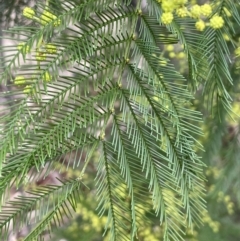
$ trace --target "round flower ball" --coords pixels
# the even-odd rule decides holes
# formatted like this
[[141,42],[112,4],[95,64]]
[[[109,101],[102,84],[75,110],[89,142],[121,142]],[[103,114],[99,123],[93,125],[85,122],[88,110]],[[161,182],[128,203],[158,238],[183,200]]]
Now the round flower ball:
[[173,14],[169,12],[165,13],[163,13],[161,17],[161,20],[163,24],[170,24],[173,20]]

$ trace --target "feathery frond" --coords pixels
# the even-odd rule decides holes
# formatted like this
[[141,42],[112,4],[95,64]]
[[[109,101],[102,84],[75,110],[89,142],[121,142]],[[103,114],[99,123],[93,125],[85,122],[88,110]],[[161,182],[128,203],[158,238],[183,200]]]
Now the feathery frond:
[[[0,145],[0,195],[11,207],[4,208],[0,214],[0,230],[4,231],[4,241],[10,228],[9,224],[12,219],[17,229],[27,223],[29,210],[36,210],[35,219],[36,224],[24,240],[41,239],[45,229],[50,231],[52,224],[61,225],[57,220],[69,215],[69,204],[74,209],[78,200],[75,196],[79,193],[80,180],[95,157],[98,157],[96,179],[99,215],[107,215],[105,230],[111,240],[134,240],[139,234],[141,220],[149,221],[142,209],[144,204],[149,213],[154,213],[162,226],[164,241],[174,241],[183,240],[185,229],[201,222],[201,214],[205,209],[202,168],[203,164],[196,152],[196,148],[203,148],[196,142],[196,136],[201,135],[201,130],[197,127],[202,115],[191,106],[192,94],[188,89],[189,82],[195,91],[198,84],[198,72],[210,71],[208,78],[219,81],[220,68],[227,69],[227,62],[219,58],[228,53],[225,43],[216,38],[218,31],[207,30],[203,39],[201,34],[195,33],[194,20],[177,18],[166,27],[161,21],[162,7],[157,1],[148,1],[147,9],[141,9],[141,1],[137,1],[137,8],[130,6],[130,1],[91,0],[80,3],[69,1],[46,1],[50,4],[39,3],[30,11],[31,25],[9,29],[6,39],[13,41],[12,45],[0,49],[5,55],[2,61],[0,80],[9,90],[0,94],[5,110],[0,119],[1,134]],[[31,173],[31,182],[42,174],[46,177],[50,173],[45,169],[60,161],[68,167],[79,168],[84,161],[79,179],[67,182],[63,181],[62,186],[46,186],[30,192],[31,196],[17,197],[15,201],[8,201],[8,192],[11,185],[22,186],[27,175]],[[189,64],[189,81],[187,81],[163,55],[161,44],[182,44],[187,55]],[[204,55],[219,59],[208,65],[202,60]],[[217,82],[225,100],[227,105],[229,97],[221,83]],[[223,46],[222,53],[214,51]],[[206,45],[206,39],[211,39],[211,44]],[[44,201],[52,207],[43,206]],[[230,77],[227,73],[225,77],[230,81]]]

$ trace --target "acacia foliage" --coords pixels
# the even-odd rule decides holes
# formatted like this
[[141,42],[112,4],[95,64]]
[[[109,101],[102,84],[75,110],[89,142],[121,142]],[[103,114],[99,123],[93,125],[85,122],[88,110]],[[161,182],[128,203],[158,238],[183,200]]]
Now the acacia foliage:
[[[0,225],[2,238],[7,239],[10,229],[9,222],[13,223],[13,229],[17,230],[28,222],[29,215],[35,209],[34,226],[24,240],[42,239],[45,230],[50,230],[53,225],[57,226],[76,209],[83,184],[83,178],[95,157],[96,161],[95,180],[99,216],[107,216],[105,230],[110,240],[134,240],[138,235],[143,220],[149,221],[147,213],[156,215],[160,223],[163,241],[183,240],[185,228],[190,228],[201,223],[201,214],[205,212],[203,164],[197,152],[201,146],[197,140],[201,134],[199,123],[202,115],[192,107],[193,94],[202,84],[209,109],[219,115],[222,109],[228,113],[231,109],[231,98],[228,92],[232,79],[229,69],[230,59],[230,48],[236,47],[233,38],[240,19],[235,3],[229,0],[213,1],[211,12],[203,20],[210,23],[203,30],[196,26],[196,14],[188,3],[189,15],[181,17],[177,12],[187,1],[180,1],[177,9],[173,8],[167,11],[163,1],[148,0],[142,10],[141,1],[136,1],[136,6],[132,6],[130,1],[91,0],[80,2],[68,0],[38,3],[32,8],[24,8],[23,13],[29,20],[22,26],[17,26],[9,30],[4,38],[14,41],[13,45],[0,48],[3,53],[1,82],[8,90],[1,93],[2,103],[0,153],[0,194],[3,201]],[[68,167],[81,169],[72,180],[59,180],[61,184],[38,187],[36,190],[30,185],[42,176],[47,177],[52,170],[61,170],[59,163]],[[183,76],[169,60],[163,56],[163,44],[182,44],[188,66],[187,75]],[[7,193],[13,183],[18,188],[25,184],[29,195],[23,195],[9,202]],[[224,24],[211,24],[211,19],[220,16]],[[174,15],[171,21],[164,17]],[[227,42],[225,35],[230,39],[231,46]],[[231,12],[231,16],[226,13],[226,9]]]

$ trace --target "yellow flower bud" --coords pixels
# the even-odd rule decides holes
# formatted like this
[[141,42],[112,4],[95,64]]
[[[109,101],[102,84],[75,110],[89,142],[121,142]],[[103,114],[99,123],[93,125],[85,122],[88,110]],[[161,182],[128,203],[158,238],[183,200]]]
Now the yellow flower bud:
[[186,17],[190,14],[189,13],[186,7],[184,7],[176,9],[176,12],[177,16],[181,17],[184,18],[182,17]]
[[218,194],[219,197],[222,198],[223,198],[224,194],[221,190]]
[[228,195],[227,194],[224,198],[224,202],[227,203],[230,201],[230,196]]
[[26,94],[30,94],[32,91],[32,86],[28,85],[24,87],[26,88],[23,89],[23,93]]
[[25,42],[20,42],[17,47],[18,50],[20,50],[25,54],[30,52],[30,50],[29,46],[24,43]]
[[170,44],[168,46],[167,44],[166,50],[169,51],[169,52],[174,50],[174,46]]
[[42,52],[37,52],[36,55],[36,60],[38,61],[42,61],[46,59],[46,54]]
[[45,25],[49,23],[50,22],[55,21],[53,22],[54,26],[59,26],[60,24],[60,20],[57,20],[57,16],[46,10],[44,10],[40,18],[40,23],[43,25]]
[[228,214],[231,215],[234,213],[233,209],[228,209]]
[[178,53],[177,57],[178,59],[182,59],[186,57],[185,53],[183,52],[179,52],[181,53]]
[[234,203],[233,202],[229,202],[227,205],[228,210],[229,209],[232,209],[234,207]]
[[223,7],[224,11],[228,17],[231,17],[232,15],[230,11],[225,7],[224,8]]
[[161,5],[164,12],[173,12],[175,8],[176,5],[171,1],[166,1],[166,0],[162,2],[162,5]]
[[212,8],[210,4],[205,4],[201,6],[201,12],[203,16],[207,16],[208,17],[212,12]]
[[46,72],[45,73],[43,77],[43,81],[48,82],[52,80],[52,77],[48,71]]
[[26,82],[25,78],[23,77],[25,76],[16,76],[15,81],[14,79],[14,84],[19,85],[25,84]]
[[167,61],[165,60],[160,60],[159,63],[161,66],[166,66],[167,65]]
[[227,41],[230,41],[230,39],[228,35],[227,34],[223,34],[223,38]]
[[25,16],[27,18],[32,19],[34,17],[35,13],[35,12],[32,8],[28,7],[25,7],[23,10],[23,16]]
[[57,52],[57,49],[55,45],[51,44],[47,44],[46,47],[46,49],[47,53],[54,54]]
[[206,25],[205,25],[204,21],[200,20],[196,22],[195,26],[197,30],[202,31],[204,30]]
[[201,14],[201,7],[200,6],[196,4],[197,5],[194,5],[191,9],[191,16],[194,18],[199,18]]
[[176,57],[176,54],[174,52],[170,52],[169,55],[170,58],[172,58]]

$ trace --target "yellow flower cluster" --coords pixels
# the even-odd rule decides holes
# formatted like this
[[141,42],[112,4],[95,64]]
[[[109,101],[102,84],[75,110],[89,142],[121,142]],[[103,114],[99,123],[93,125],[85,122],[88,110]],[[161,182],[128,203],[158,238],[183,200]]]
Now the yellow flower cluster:
[[61,22],[58,18],[57,20],[57,16],[50,12],[51,11],[45,10],[43,11],[40,17],[40,18],[36,16],[35,12],[32,8],[28,7],[25,7],[23,10],[23,16],[30,19],[34,19],[38,22],[43,25],[45,25],[53,21],[53,24],[55,27],[60,25]]
[[[15,77],[14,84],[19,86],[21,85],[25,85],[25,87],[23,89],[23,93],[26,94],[32,94],[34,90],[33,86],[32,85],[28,85],[29,82],[30,84],[34,82],[31,79],[30,83],[29,81],[27,82],[25,77],[21,75]],[[49,71],[46,71],[43,76],[42,81],[45,82],[50,82],[52,80],[52,76]],[[32,78],[33,79],[37,76],[32,76]]]
[[214,179],[216,179],[220,176],[221,172],[219,169],[220,168],[215,167],[211,167],[213,168],[210,168],[206,171],[206,175],[209,176],[213,176]]
[[226,206],[229,216],[230,215],[234,213],[234,204],[231,200],[230,196],[228,195],[224,196],[224,193],[223,192],[219,192],[218,194],[218,198],[217,201],[219,202],[223,202]]
[[207,211],[203,213],[202,214],[203,217],[202,218],[203,223],[204,223],[208,224],[213,231],[213,232],[217,233],[218,232],[220,227],[220,223],[216,221],[213,221],[210,216],[207,212]]
[[211,5],[207,4],[202,5],[202,6],[196,4],[194,5],[193,5],[191,9],[190,16],[193,18],[198,19],[195,24],[196,29],[200,31],[202,31],[204,30],[206,26],[205,22],[201,19],[201,16],[206,17],[210,16],[212,12],[212,8]]
[[222,17],[217,15],[214,15],[214,16],[210,18],[210,22],[209,23],[205,23],[200,17],[202,16],[207,17],[211,16],[212,12],[212,8],[211,5],[207,4],[200,6],[196,4],[191,8],[191,17],[198,19],[198,20],[195,25],[196,29],[200,31],[203,31],[207,25],[213,28],[214,29],[219,29],[223,27],[224,23],[224,21]]
[[[176,10],[179,15],[184,17],[187,16],[186,13],[184,6],[187,2],[187,0],[158,0],[159,3],[161,3],[161,8],[162,6],[163,13],[161,17],[161,22],[164,24],[169,24],[173,21],[174,15],[173,17],[173,12]],[[179,10],[180,9],[182,10]]]
[[[14,80],[14,84],[19,86],[24,85],[26,86],[23,89],[23,93],[26,94],[32,94],[34,91],[33,85],[30,84],[35,82],[32,80],[37,77],[36,76],[32,76],[31,80],[28,81],[27,82],[25,77],[21,75],[17,76],[16,76]],[[47,71],[43,74],[42,81],[44,82],[48,82],[52,81],[52,76],[49,71]]]
[[[16,76],[14,82],[15,85],[24,85],[26,84],[26,80],[24,76],[18,75],[20,76]],[[33,89],[31,85],[26,85],[23,90],[24,95],[25,94],[29,94],[32,93]]]
[[210,16],[212,12],[212,8],[210,4],[206,4],[199,6],[201,5],[195,4],[191,7],[190,12],[190,16],[193,18],[199,18],[202,16],[200,15],[207,17],[209,17]]
[[[167,54],[169,58],[181,59],[181,61],[179,61],[179,70],[182,74],[183,73],[185,72],[187,67],[186,58],[186,54],[184,52],[184,47],[182,45],[178,46],[180,45],[175,46],[171,44],[167,44],[169,45],[165,45],[164,49],[167,53],[165,54]],[[162,65],[161,63],[160,61],[160,65]]]
[[[48,9],[47,5],[45,9],[41,14],[39,18],[33,9],[29,7],[25,7],[23,10],[23,16],[27,18],[36,20],[36,21],[42,25],[45,25],[52,22],[55,27],[60,25],[61,21],[58,19],[56,15],[55,15],[46,9]],[[35,53],[35,58],[38,62],[46,60],[47,54],[53,54],[57,53],[57,47],[53,44],[49,43],[45,44],[46,43],[42,44],[43,40],[42,37],[37,45],[37,50]],[[15,86],[16,85],[25,85],[24,90],[23,88],[23,93],[28,95],[33,93],[34,89],[32,85],[26,85],[28,84],[24,76],[17,76],[14,81]],[[17,47],[18,50],[25,54],[30,52],[30,46],[23,42],[20,42]],[[51,75],[47,70],[42,77],[42,81],[44,82],[48,82],[52,80],[52,76]],[[40,69],[40,65],[39,63],[39,67]]]
[[174,14],[175,14],[179,17],[183,18],[188,16],[192,18],[196,19],[196,21],[195,26],[197,30],[202,31],[204,30],[206,26],[210,26],[214,29],[218,29],[222,28],[224,24],[224,20],[221,16],[215,15],[214,16],[210,18],[210,22],[209,23],[205,23],[204,19],[209,18],[211,15],[213,11],[212,12],[212,7],[211,5],[206,3],[202,5],[195,4],[190,8],[189,9],[184,5],[189,1],[185,0],[158,0],[158,1],[161,5],[163,12],[161,18],[161,22],[164,24],[171,24],[174,18]]
[[174,46],[171,44],[170,44],[166,46],[166,50],[169,52],[172,52],[174,50]]

